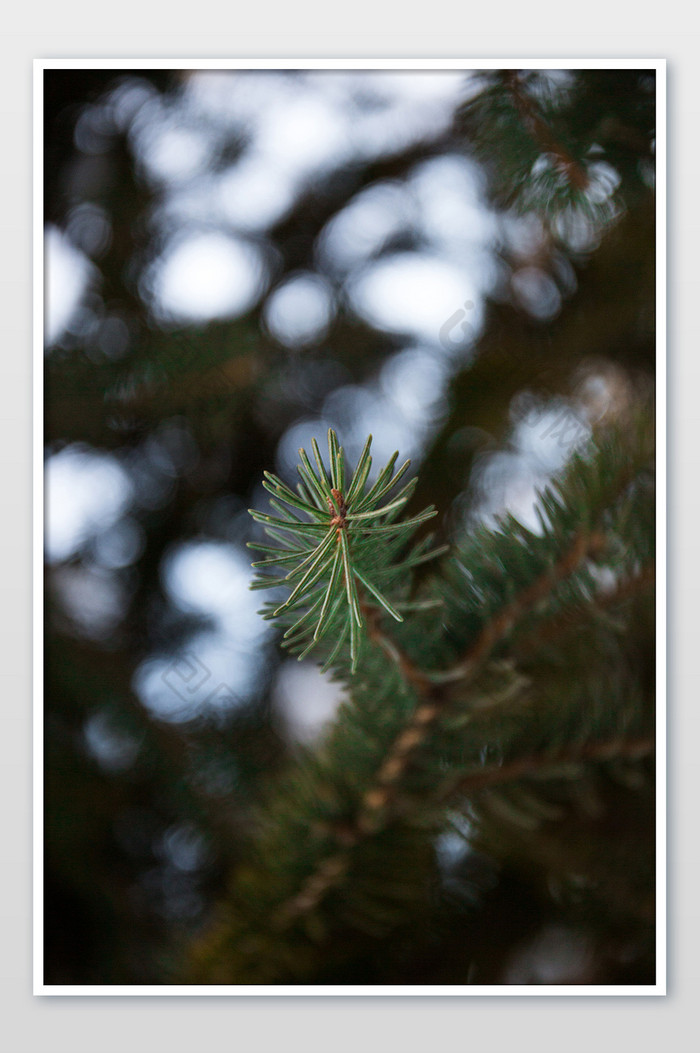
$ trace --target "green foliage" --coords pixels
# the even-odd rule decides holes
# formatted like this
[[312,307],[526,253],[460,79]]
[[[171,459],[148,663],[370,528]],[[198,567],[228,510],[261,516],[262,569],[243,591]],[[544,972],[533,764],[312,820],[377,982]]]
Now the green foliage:
[[[420,926],[419,919],[432,910],[429,890],[437,880],[436,838],[464,817],[494,855],[525,857],[536,873],[548,857],[563,889],[582,880],[559,845],[576,838],[582,795],[589,801],[617,780],[643,780],[648,808],[654,780],[645,767],[653,742],[653,674],[648,661],[653,639],[653,424],[645,411],[600,435],[594,447],[573,457],[566,473],[541,495],[541,531],[531,532],[510,516],[464,536],[443,568],[422,584],[415,608],[388,633],[371,618],[363,651],[348,655],[337,649],[331,660],[351,692],[318,750],[307,753],[283,777],[262,808],[248,854],[249,865],[239,873],[219,924],[194,950],[191,969],[196,982],[275,983],[336,982],[355,955],[372,955],[377,940]],[[331,475],[312,473],[305,456],[299,498],[271,476],[269,488],[318,523],[312,534],[287,517],[279,521],[257,514],[270,530],[314,540],[281,557],[306,562],[281,580],[297,589],[314,560],[325,569],[324,597],[332,587],[343,600],[345,621],[353,617],[352,593],[338,582],[335,530],[323,523],[321,500],[333,503],[324,516],[338,517],[344,481],[340,451],[330,436]],[[627,894],[630,912],[647,910],[648,890],[627,888],[630,845],[608,862],[573,852],[579,871],[589,866],[596,908],[602,915]],[[393,459],[364,499],[360,499],[368,454],[366,448],[348,493],[358,516],[389,492]],[[369,547],[384,548],[384,518],[380,514],[365,520],[354,556],[364,563]],[[318,599],[313,591],[305,601],[312,625],[320,619]],[[394,568],[407,589],[411,559]],[[389,574],[388,557],[383,553],[373,568]],[[589,816],[586,838],[603,837]],[[290,600],[270,613],[272,617],[287,617]],[[398,613],[369,590],[385,613]],[[440,605],[439,619],[428,607]]]
[[359,655],[360,631],[364,625],[363,608],[377,604],[400,623],[407,603],[387,598],[402,572],[437,554],[425,552],[429,541],[419,544],[407,557],[396,558],[418,526],[438,513],[432,507],[408,519],[397,521],[397,517],[411,496],[416,484],[415,478],[389,497],[410,466],[408,460],[394,473],[397,451],[370,487],[368,482],[372,463],[370,452],[372,437],[367,440],[352,477],[348,479],[344,451],[332,429],[328,432],[329,472],[324,465],[316,440],[311,440],[316,468],[302,448],[297,493],[267,471],[263,485],[273,496],[270,503],[279,516],[250,510],[254,519],[263,524],[275,547],[251,542],[251,546],[269,554],[252,565],[258,569],[292,566],[284,577],[259,576],[253,588],[266,588],[282,585],[293,590],[282,605],[270,604],[263,613],[266,618],[284,618],[292,623],[285,633],[285,644],[302,659],[320,642],[329,639],[334,642],[323,668],[329,668],[348,639],[353,672]]
[[[580,229],[585,224],[603,225],[620,214],[623,195],[635,196],[653,181],[654,137],[653,76],[647,71],[589,71],[585,77],[575,78],[560,71],[502,70],[482,72],[477,81],[479,89],[462,111],[462,121],[470,143],[480,160],[489,167],[495,197],[523,213],[535,212],[562,231]],[[623,112],[610,113],[610,99],[615,93],[629,102]],[[620,173],[626,178],[620,187]]]
[[[134,485],[126,520],[47,572],[46,977],[50,983],[473,983],[509,984],[507,961],[554,923],[599,936],[586,982],[648,982],[654,967],[654,494],[651,415],[625,416],[650,387],[655,363],[655,71],[627,69],[473,71],[463,81],[469,99],[453,119],[388,152],[355,150],[306,180],[285,214],[254,238],[270,267],[257,304],[240,317],[178,322],[154,311],[157,268],[190,235],[231,223],[210,195],[252,145],[221,107],[209,134],[180,72],[140,71],[137,82],[105,70],[88,93],[84,70],[47,72],[47,218],[91,258],[92,284],[70,328],[46,357],[48,453],[74,442],[116,457]],[[433,410],[415,388],[427,428],[418,483],[388,472],[385,493],[369,506],[372,472],[342,509],[332,492],[344,472],[347,492],[368,463],[368,449],[352,477],[336,451],[290,487],[266,477],[273,504],[253,532],[243,504],[288,428],[316,413],[341,427],[357,405],[368,420],[378,405],[368,396],[409,345],[358,313],[351,287],[360,268],[424,250],[459,266],[483,268],[483,310],[471,347],[455,355]],[[345,689],[337,718],[310,749],[286,734],[277,705],[281,655],[267,645],[249,694],[199,707],[194,682],[162,700],[192,699],[176,723],[144,703],[136,673],[154,657],[219,654],[222,671],[238,664],[204,612],[183,610],[168,586],[168,566],[181,546],[202,541],[235,546],[268,535],[258,570],[270,617],[291,654],[316,658]],[[606,420],[618,418],[541,498],[542,528],[531,531],[511,517],[477,528],[481,470],[504,451],[518,454],[526,400],[546,413],[561,400],[579,407],[587,377],[609,392]],[[291,350],[267,324],[277,289],[301,273],[320,277],[330,294],[329,338]],[[192,129],[214,152],[191,179],[149,179],[133,133],[144,120],[156,135],[165,116],[169,127]],[[383,188],[408,205],[351,269],[336,264],[329,235],[355,216],[355,203]],[[464,184],[466,206],[489,205],[496,233],[475,256],[470,222],[446,232],[439,207],[444,159],[476,176],[479,204]],[[438,507],[453,548],[437,569],[425,532],[433,523],[401,518]],[[188,832],[210,848],[185,872],[168,849]],[[323,76],[272,73],[269,97],[321,84]],[[120,768],[93,735],[101,728],[131,744],[132,762]],[[113,568],[114,538],[130,537],[133,563]],[[82,239],[97,214],[110,234],[99,248]],[[119,622],[100,630],[103,596],[119,607]],[[376,106],[373,85],[352,93],[357,112]],[[464,857],[446,864],[443,842],[462,838]],[[223,91],[246,94],[249,78],[237,75]],[[94,129],[98,151],[82,149]],[[206,213],[180,206],[206,200]],[[488,870],[491,892],[473,868]]]

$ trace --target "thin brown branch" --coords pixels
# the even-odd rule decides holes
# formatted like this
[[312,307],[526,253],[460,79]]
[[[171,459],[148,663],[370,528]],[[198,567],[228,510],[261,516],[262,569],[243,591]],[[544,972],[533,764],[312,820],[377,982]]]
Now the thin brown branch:
[[543,645],[547,645],[577,628],[581,622],[581,616],[586,614],[591,610],[603,610],[614,607],[654,584],[655,580],[655,562],[641,568],[639,573],[621,581],[610,592],[598,594],[590,603],[575,610],[568,610],[542,622],[539,626],[518,641],[515,646],[515,656],[531,655]]
[[378,772],[374,784],[365,794],[357,821],[358,829],[363,833],[372,833],[381,826],[384,813],[411,759],[426,738],[432,726],[444,709],[450,696],[445,686],[457,679],[463,684],[472,679],[498,642],[504,638],[518,619],[541,600],[563,579],[571,575],[579,566],[590,550],[592,543],[598,544],[600,539],[587,533],[579,533],[569,549],[554,566],[550,568],[518,596],[505,605],[483,628],[459,665],[430,681],[423,677],[424,695],[411,720],[395,739]]
[[341,880],[345,873],[348,865],[349,853],[348,849],[343,849],[324,859],[303,885],[301,891],[285,903],[273,919],[273,923],[276,928],[282,929],[292,923],[299,917],[314,909],[327,892]]
[[340,851],[325,858],[307,880],[299,892],[282,906],[275,920],[276,924],[283,927],[316,906],[331,888],[338,884],[346,870],[350,851],[363,839],[379,831],[385,823],[388,806],[396,794],[402,775],[451,697],[447,685],[456,679],[469,680],[475,676],[482,663],[523,613],[546,597],[559,582],[575,572],[592,548],[600,544],[600,536],[583,532],[578,534],[565,554],[517,597],[512,600],[486,624],[459,664],[436,681],[419,670],[408,656],[383,634],[374,615],[367,617],[370,638],[396,661],[406,682],[417,692],[420,701],[410,721],[397,736],[382,762],[373,784],[364,795],[354,823],[338,832],[338,841],[343,846]]
[[572,186],[580,190],[585,190],[589,183],[589,178],[586,172],[570,153],[558,140],[528,94],[524,91],[518,70],[506,70],[503,74],[503,80],[512,98],[517,111],[527,131],[540,149],[554,158],[556,165],[564,174]]
[[557,753],[535,754],[489,768],[479,770],[462,777],[441,796],[442,801],[458,795],[471,796],[497,785],[534,775],[540,775],[549,768],[555,770],[563,765],[584,762],[602,762],[620,759],[638,760],[655,752],[655,740],[653,736],[640,737],[630,739],[619,738],[598,742],[592,742],[576,748],[562,750]]
[[469,679],[494,647],[524,614],[547,596],[557,584],[575,572],[590,552],[599,548],[604,543],[600,535],[582,532],[577,534],[571,546],[565,554],[518,596],[509,603],[485,625],[481,632],[462,660],[450,670],[440,675],[440,682]]
[[381,613],[377,607],[361,599],[360,604],[361,612],[365,620],[368,639],[382,649],[398,667],[403,678],[419,695],[432,687],[432,682],[427,674],[420,670],[399,646],[383,632],[380,625]]

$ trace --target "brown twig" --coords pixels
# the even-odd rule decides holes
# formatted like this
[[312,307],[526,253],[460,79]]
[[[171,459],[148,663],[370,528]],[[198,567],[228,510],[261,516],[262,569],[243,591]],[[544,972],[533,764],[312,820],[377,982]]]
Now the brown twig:
[[[514,648],[516,656],[525,656],[534,652],[543,645],[547,645],[578,626],[580,622],[578,615],[580,611],[569,611],[559,614],[543,623],[516,643]],[[655,580],[655,562],[642,567],[639,573],[621,581],[610,592],[597,594],[590,606],[600,610],[607,609],[625,601],[640,591],[654,584]]]
[[600,544],[599,536],[580,532],[562,558],[517,597],[512,600],[486,624],[458,666],[441,675],[438,681],[419,670],[407,655],[383,635],[375,618],[368,618],[370,638],[389,653],[397,663],[405,680],[416,692],[421,700],[408,724],[399,734],[389,749],[378,771],[374,782],[364,795],[354,823],[349,826],[345,824],[339,840],[343,846],[340,851],[325,858],[307,880],[300,891],[282,906],[275,920],[281,928],[316,906],[329,890],[337,884],[345,872],[350,852],[360,840],[379,831],[385,822],[388,805],[396,793],[403,773],[451,696],[446,685],[457,679],[463,681],[472,679],[493,648],[508,632],[517,619],[526,611],[548,595],[557,584],[576,570],[593,546]]
[[585,190],[589,183],[589,178],[586,172],[557,139],[531,99],[523,89],[518,70],[506,70],[503,74],[503,80],[510,93],[519,116],[530,135],[540,149],[554,158],[556,165],[575,189]]
[[592,742],[575,749],[563,750],[556,754],[535,754],[489,768],[479,770],[462,777],[441,795],[441,800],[446,800],[458,794],[473,795],[496,785],[540,773],[548,768],[556,768],[566,764],[590,761],[597,761],[601,762],[623,758],[636,760],[654,753],[655,741],[653,735],[626,740],[620,738],[598,742]]
[[591,551],[601,547],[603,540],[600,535],[579,532],[566,553],[518,596],[511,601],[492,619],[484,627],[462,661],[439,677],[441,682],[469,679],[473,673],[496,643],[500,641],[523,614],[545,598],[560,581],[568,577],[576,570]]

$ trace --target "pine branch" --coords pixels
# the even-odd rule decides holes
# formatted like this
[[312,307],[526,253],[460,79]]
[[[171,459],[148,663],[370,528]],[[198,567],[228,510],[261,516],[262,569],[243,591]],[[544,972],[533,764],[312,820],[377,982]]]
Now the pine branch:
[[565,766],[590,762],[607,762],[619,759],[637,760],[655,754],[655,738],[651,736],[638,736],[629,739],[619,738],[597,742],[587,743],[553,753],[544,753],[519,758],[509,763],[480,769],[461,777],[459,781],[444,791],[442,799],[447,801],[456,796],[472,797],[494,786],[528,777],[551,773],[555,775]]
[[[294,647],[303,653],[320,642],[315,634],[326,617],[331,631],[319,633],[322,656],[351,687],[352,695],[321,745],[285,777],[263,808],[249,864],[235,883],[227,919],[198,952],[204,974],[239,978],[233,982],[276,982],[286,976],[302,976],[340,923],[381,932],[418,907],[425,887],[426,850],[440,825],[447,798],[522,778],[574,758],[591,763],[635,750],[649,740],[646,687],[632,671],[623,628],[599,637],[595,648],[571,653],[569,667],[548,659],[547,633],[574,617],[603,633],[595,564],[614,565],[620,589],[608,605],[621,616],[629,609],[627,583],[642,577],[653,563],[653,425],[645,414],[599,437],[597,449],[573,457],[567,473],[541,496],[542,530],[537,535],[507,516],[492,531],[481,528],[465,538],[441,573],[424,581],[416,603],[400,623],[363,582],[373,585],[396,611],[409,591],[411,559],[401,556],[402,531],[387,541],[373,531],[396,523],[399,498],[390,499],[395,457],[368,490],[365,453],[348,486],[335,437],[330,438],[331,470],[328,474],[315,447],[317,471],[302,460],[305,494],[288,503],[286,518],[256,516],[268,525],[287,572],[282,580],[297,598],[275,608],[278,620],[297,619]],[[516,663],[520,648],[528,638],[534,650],[521,670]],[[381,508],[375,520],[349,518]],[[347,622],[357,626],[354,653]],[[280,503],[290,495],[274,480]],[[317,526],[316,533],[298,530],[299,524]],[[434,603],[442,605],[440,619],[430,612]]]
[[[423,673],[397,647],[384,639],[379,631],[375,629],[375,636],[387,652],[393,654],[403,674],[420,693],[420,702],[406,727],[402,729],[390,748],[379,769],[375,782],[366,793],[357,821],[358,831],[375,833],[381,824],[381,814],[388,804],[413,756],[429,734],[432,725],[441,715],[450,700],[450,695],[445,686],[457,680],[463,693],[498,643],[564,580],[575,574],[586,558],[605,550],[606,540],[596,516],[588,530],[580,530],[567,550],[533,582],[490,617],[458,663],[442,673]],[[639,585],[648,584],[653,578],[653,564],[622,583],[607,597],[597,598],[597,605],[613,605],[625,599]],[[639,470],[639,464],[633,461],[619,466],[613,482],[619,492],[626,488]],[[578,611],[568,606],[564,614],[557,615],[557,632],[562,630],[562,622],[571,625]],[[540,643],[530,637],[530,652]],[[574,472],[581,466],[577,462]]]
[[[450,699],[450,695],[444,686],[458,679],[464,688],[473,677],[499,641],[504,638],[513,625],[561,581],[575,571],[592,547],[592,539],[582,533],[576,537],[572,545],[556,564],[489,620],[460,663],[445,672],[425,678],[423,699],[412,718],[394,742],[380,768],[375,783],[365,796],[358,822],[360,830],[371,831],[375,829],[381,812],[386,806],[414,752],[419,748]],[[411,676],[414,683],[418,681],[419,673],[411,669]],[[405,656],[402,660],[404,669],[409,665]]]
[[582,534],[577,536],[569,549],[553,568],[549,569],[516,599],[511,601],[486,624],[462,661],[443,675],[429,677],[419,671],[409,659],[375,629],[374,639],[397,660],[402,673],[421,693],[421,701],[408,723],[393,742],[383,760],[373,783],[363,797],[359,811],[352,827],[343,826],[341,835],[346,847],[344,852],[334,854],[321,862],[299,893],[280,911],[279,920],[283,925],[316,906],[321,899],[342,877],[346,869],[346,854],[363,837],[376,834],[387,819],[386,813],[389,803],[399,790],[401,778],[415,753],[419,750],[450,699],[450,695],[444,685],[458,679],[464,684],[473,678],[479,668],[498,641],[503,638],[516,621],[544,597],[560,581],[575,571],[592,547],[592,538]]
[[[540,624],[536,630],[529,633],[515,642],[515,654],[523,657],[538,651],[544,646],[549,646],[566,634],[574,631],[581,626],[581,621],[591,613],[585,606],[560,612],[550,620]],[[628,577],[618,581],[613,588],[606,592],[596,594],[593,598],[592,605],[595,610],[602,611],[618,606],[633,598],[647,590],[653,590],[657,571],[652,561]]]
[[[482,88],[463,109],[462,114],[470,145],[490,170],[496,195],[508,206],[515,206],[522,212],[534,211],[547,223],[562,217],[566,222],[576,214],[602,227],[619,214],[619,204],[613,197],[617,176],[611,166],[601,164],[599,143],[593,137],[593,129],[584,130],[575,122],[564,122],[563,115],[576,107],[576,95],[581,89],[581,80],[572,90],[554,85],[546,72],[509,69],[481,74]],[[573,125],[579,133],[575,141],[564,129]],[[555,222],[550,231],[554,232],[562,225]]]
[[425,559],[427,554],[415,550],[402,561],[396,555],[419,526],[438,513],[430,508],[408,519],[397,521],[396,517],[412,495],[416,480],[409,482],[387,502],[382,504],[411,466],[408,460],[395,472],[396,452],[371,486],[367,485],[372,462],[370,451],[372,436],[367,440],[354,473],[346,487],[346,458],[333,429],[328,432],[329,470],[325,465],[316,441],[312,440],[315,469],[304,449],[299,450],[301,483],[297,494],[271,473],[265,473],[264,487],[274,496],[270,503],[280,516],[249,510],[254,519],[263,525],[271,539],[281,541],[280,548],[250,543],[269,555],[252,565],[258,569],[292,565],[292,569],[283,577],[273,578],[261,573],[253,584],[254,589],[284,585],[292,590],[281,606],[272,605],[262,612],[266,618],[292,615],[284,644],[304,658],[323,638],[336,640],[326,660],[326,668],[335,662],[347,639],[352,673],[357,668],[365,611],[374,603],[398,622],[403,621],[398,597],[394,602],[388,596],[394,583],[418,559]]
[[532,99],[524,88],[519,70],[512,69],[502,71],[503,81],[526,128],[540,151],[553,157],[558,168],[573,187],[581,192],[589,186],[588,174],[556,137]]
[[549,568],[520,595],[511,601],[484,626],[478,638],[458,664],[436,677],[442,683],[459,680],[465,682],[471,678],[479,665],[495,646],[510,630],[521,617],[527,613],[550,593],[558,583],[576,571],[586,557],[601,547],[602,541],[600,535],[592,535],[582,532],[576,535],[570,547],[553,566]]

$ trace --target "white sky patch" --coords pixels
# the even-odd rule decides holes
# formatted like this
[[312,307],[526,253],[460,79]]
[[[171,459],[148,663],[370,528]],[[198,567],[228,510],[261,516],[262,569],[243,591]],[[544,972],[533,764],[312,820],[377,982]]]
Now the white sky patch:
[[48,561],[55,562],[68,559],[90,538],[112,527],[124,512],[132,497],[132,486],[126,473],[112,455],[97,452],[80,445],[68,446],[48,459],[45,475],[46,497],[46,550]]
[[337,389],[324,401],[323,416],[335,422],[350,464],[354,464],[369,433],[373,436],[372,450],[373,464],[370,479],[374,478],[397,449],[400,453],[400,464],[405,458],[418,459],[422,454],[427,440],[440,414],[443,396],[450,374],[444,359],[429,348],[409,348],[390,357],[382,368],[378,382],[371,382],[365,385],[350,385]]
[[258,115],[283,94],[289,82],[289,77],[285,72],[246,70],[231,71],[219,70],[196,70],[187,79],[184,92],[184,100],[194,113],[233,127],[239,126],[250,132],[254,129]]
[[[161,98],[146,98],[132,121],[131,134],[137,156],[151,177],[162,183],[164,198],[158,213],[165,224],[176,214],[192,221],[224,222],[242,230],[263,231],[279,221],[314,180],[352,161],[370,159],[403,149],[415,141],[435,139],[449,126],[456,106],[465,95],[469,75],[459,71],[313,71],[292,73],[277,71],[198,71],[189,75],[183,91],[166,107]],[[218,146],[232,136],[238,137],[243,154],[221,173],[214,174],[205,167]]]
[[321,673],[318,666],[311,662],[300,663],[295,660],[288,660],[280,666],[273,689],[273,702],[281,717],[287,735],[294,741],[308,744],[316,740],[335,715],[338,707],[346,696],[340,685]]
[[432,422],[437,412],[449,381],[450,372],[444,360],[429,349],[411,348],[392,356],[382,368],[380,379],[381,389],[408,423],[412,423],[418,429]]
[[439,866],[444,870],[449,870],[458,866],[469,852],[469,846],[464,836],[452,830],[448,830],[439,835],[436,840],[435,845]]
[[127,123],[131,145],[138,162],[149,181],[164,188],[171,184],[178,184],[196,177],[206,169],[211,158],[214,141],[212,130],[205,123],[194,121],[183,102],[182,94],[166,96],[159,93],[148,92],[141,95],[140,104],[135,105]]
[[368,435],[372,434],[372,467],[369,479],[373,480],[396,450],[400,451],[402,461],[406,458],[419,459],[429,437],[439,419],[450,374],[449,359],[427,347],[411,347],[388,358],[377,380],[364,385],[347,385],[336,389],[324,400],[320,418],[306,418],[295,422],[283,435],[278,446],[276,464],[284,478],[293,479],[301,445],[308,451],[312,436],[317,439],[325,459],[327,427],[335,427],[346,454],[348,467],[353,470]]
[[255,642],[262,631],[257,619],[251,616],[260,604],[260,597],[248,590],[253,574],[247,552],[236,546],[207,541],[183,544],[167,561],[164,570],[164,577],[167,590],[177,604],[184,610],[191,610],[213,615],[223,624],[245,636],[246,641]]
[[481,498],[475,513],[478,519],[491,526],[496,518],[508,512],[514,516],[526,527],[536,533],[541,533],[542,527],[537,511],[539,504],[539,493],[547,483],[549,475],[536,469],[531,458],[523,454],[509,451],[496,453],[489,457],[478,473],[478,482]]
[[310,273],[294,275],[271,294],[265,306],[265,321],[272,335],[281,343],[292,348],[307,345],[318,341],[326,334],[332,313],[332,297],[327,283],[320,277]]
[[45,233],[45,343],[49,347],[56,343],[68,328],[95,273],[95,269],[87,257],[77,249],[59,228],[49,224]]
[[111,222],[108,214],[102,207],[92,202],[86,201],[72,207],[66,219],[66,231],[71,243],[88,256],[98,256],[108,247],[111,237]]
[[378,252],[389,238],[411,228],[415,209],[406,188],[396,183],[376,183],[357,194],[326,226],[319,240],[319,251],[324,263],[342,271],[349,271],[366,262],[374,253]]
[[100,566],[107,570],[117,570],[132,564],[139,558],[145,547],[146,541],[145,531],[138,521],[129,516],[125,516],[108,529],[100,531],[93,543],[93,551],[96,559]]
[[209,137],[204,133],[191,128],[179,126],[173,122],[160,127],[149,125],[149,134],[143,137],[141,148],[141,157],[152,179],[176,182],[189,179],[203,170],[210,156],[211,147]]
[[213,627],[198,632],[174,655],[154,656],[142,663],[134,677],[134,687],[145,706],[160,719],[175,722],[191,719],[201,712],[234,707],[250,695],[259,679],[263,644],[271,629],[257,612],[261,605],[261,593],[249,591],[252,574],[248,552],[236,546],[207,541],[182,544],[165,562],[163,574],[166,591],[181,610],[209,616]]
[[371,324],[386,331],[412,336],[421,342],[438,343],[441,329],[446,321],[464,301],[473,302],[478,298],[473,279],[463,270],[440,258],[417,253],[403,253],[383,258],[363,271],[357,278],[349,283],[349,295],[355,310]]
[[140,747],[139,741],[122,731],[115,723],[109,712],[105,710],[98,710],[88,718],[83,730],[85,742],[88,751],[108,773],[115,774],[126,770],[132,766],[138,755]]
[[[402,150],[414,142],[437,137],[449,127],[455,108],[465,93],[468,74],[458,71],[367,71],[363,74],[339,71],[323,75],[318,81],[319,88],[334,96],[347,123],[346,134],[356,153],[363,157],[382,156]],[[372,99],[373,105],[366,105],[366,98]]]
[[488,522],[494,517],[508,511],[536,534],[542,531],[540,494],[555,474],[562,470],[573,454],[590,439],[591,431],[584,409],[562,399],[553,399],[546,401],[533,401],[528,406],[524,401],[517,412],[511,439],[512,449],[497,452],[486,459],[479,473],[479,485],[484,493],[478,509],[478,516]]
[[250,244],[217,232],[192,233],[173,246],[153,265],[151,273],[155,311],[167,318],[183,322],[204,322],[215,318],[238,317],[251,308],[262,293],[265,269],[260,251]]
[[[278,444],[275,458],[276,468],[283,480],[294,488],[299,480],[297,469],[299,461],[298,448],[303,448],[312,456],[311,438],[316,439],[327,466],[327,436],[329,427],[337,427],[339,422],[324,417],[318,418],[309,417],[297,420],[284,432]],[[353,451],[349,447],[349,437],[343,433],[339,436],[346,451],[346,455],[352,456]],[[261,497],[264,503],[254,506],[262,508],[267,499],[267,492],[262,490]]]
[[418,104],[446,106],[451,109],[463,94],[471,71],[453,70],[425,70],[369,71],[366,78],[376,85],[380,85],[387,95],[392,95],[396,100]]
[[554,317],[558,312],[562,304],[561,296],[553,279],[538,267],[527,266],[519,269],[513,275],[511,281],[513,292],[518,303],[533,316],[542,322]]
[[433,245],[441,247],[456,257],[463,255],[473,256],[475,246],[484,247],[490,243],[497,230],[496,218],[486,206],[482,196],[482,181],[476,167],[465,158],[453,155],[446,155],[420,163],[413,169],[408,186],[416,201],[419,226],[423,234]]
[[67,564],[54,570],[53,585],[63,608],[81,635],[90,639],[100,640],[110,635],[123,619],[128,599],[128,588],[114,575],[92,566]]
[[259,113],[255,137],[255,149],[271,163],[283,166],[295,179],[302,180],[337,167],[353,154],[338,110],[330,101],[315,91],[300,91],[298,87],[290,84],[277,98]]
[[368,435],[373,435],[372,451],[373,463],[370,480],[374,478],[396,450],[400,452],[401,462],[407,458],[416,456],[420,448],[421,422],[407,420],[390,397],[384,393],[379,385],[372,384],[365,386],[353,385],[338,389],[331,394],[324,404],[324,416],[335,421],[339,436],[350,457],[354,460],[361,450]]
[[[262,144],[283,115],[288,124],[273,147],[288,154],[294,152],[295,138],[302,142],[301,155],[331,155],[330,148],[316,145],[323,134],[336,144],[332,152],[337,156],[345,156],[349,136],[355,149],[374,149],[378,154],[390,147],[392,138],[422,135],[426,129],[437,135],[468,90],[469,71],[358,71],[326,70],[291,73],[276,71],[196,71],[188,79],[183,98],[187,106],[211,119],[243,127],[254,139],[261,124],[260,140]],[[284,103],[273,123],[261,122],[280,100]],[[309,131],[310,123],[306,117],[300,118],[301,104],[314,119],[317,128]],[[332,116],[333,126],[326,125],[322,106]],[[374,105],[366,106],[364,98],[370,98]]]
[[537,470],[550,474],[562,468],[577,448],[589,440],[591,429],[584,410],[562,399],[554,399],[532,408],[531,412],[517,423],[513,435],[513,442],[523,454],[529,458]]
[[295,183],[283,166],[273,164],[263,155],[258,152],[251,152],[246,154],[234,165],[219,176],[214,199],[224,220],[242,230],[263,231],[276,223],[288,212],[297,196]]

